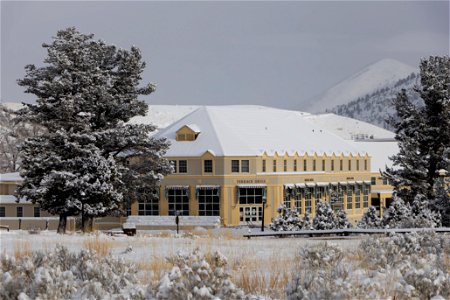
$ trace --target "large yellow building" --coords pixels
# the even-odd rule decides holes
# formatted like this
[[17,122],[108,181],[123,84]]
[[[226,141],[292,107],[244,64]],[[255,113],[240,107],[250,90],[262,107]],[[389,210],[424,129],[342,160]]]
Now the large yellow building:
[[[380,178],[381,165],[388,163],[386,153],[392,154],[397,143],[388,143],[372,140],[356,141],[344,138],[330,127],[331,121],[323,122],[323,118],[317,118],[305,113],[258,106],[211,106],[197,108],[157,133],[154,137],[167,139],[171,144],[166,156],[173,164],[175,172],[161,182],[158,200],[133,204],[129,213],[133,215],[175,215],[178,211],[180,215],[203,216],[221,216],[222,225],[261,224],[264,209],[264,223],[268,223],[278,214],[277,209],[283,204],[304,213],[315,215],[316,200],[330,201],[330,194],[334,192],[339,195],[338,201],[332,203],[333,207],[345,209],[351,221],[356,222],[370,205],[375,204],[380,211],[387,206],[392,193],[391,187]],[[12,202],[0,202],[0,217],[16,217]],[[340,117],[348,125],[350,120]],[[0,185],[6,186],[4,181],[0,179]],[[9,187],[8,194],[13,192]]]
[[181,215],[220,216],[224,225],[236,225],[261,222],[264,208],[265,224],[277,215],[277,208],[282,204],[299,210],[302,214],[308,212],[314,215],[317,199],[329,201],[332,190],[340,194],[339,201],[332,205],[337,208],[343,207],[351,220],[356,220],[361,217],[365,209],[371,205],[371,158],[367,151],[359,149],[354,144],[343,139],[307,119],[299,112],[256,106],[212,106],[199,108],[156,134],[156,137],[169,139],[171,145],[166,157],[173,163],[175,173],[165,178],[160,185],[160,198],[152,203],[135,203],[130,213],[144,215],[174,215],[178,210]]

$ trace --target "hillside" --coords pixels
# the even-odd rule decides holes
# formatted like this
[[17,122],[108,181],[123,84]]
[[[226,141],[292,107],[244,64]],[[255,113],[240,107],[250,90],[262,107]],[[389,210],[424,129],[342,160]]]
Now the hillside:
[[340,115],[367,122],[386,129],[391,129],[385,121],[390,116],[395,112],[391,102],[402,89],[406,90],[409,97],[416,104],[421,105],[422,103],[418,93],[414,91],[414,87],[420,85],[420,78],[415,72],[407,77],[398,81],[394,84],[383,88],[359,98],[346,104],[336,106],[326,111],[328,111]]
[[414,68],[401,62],[391,59],[384,59],[367,66],[358,72],[327,90],[304,106],[303,109],[310,112],[324,112],[339,105],[343,105],[360,98],[378,91],[395,85],[398,81],[406,78],[413,73],[418,71]]

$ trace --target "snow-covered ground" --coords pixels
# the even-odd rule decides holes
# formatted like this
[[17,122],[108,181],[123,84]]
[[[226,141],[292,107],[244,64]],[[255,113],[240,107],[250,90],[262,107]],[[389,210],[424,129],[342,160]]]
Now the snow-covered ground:
[[[111,236],[100,233],[94,234],[72,234],[60,235],[53,231],[43,231],[38,234],[31,234],[26,230],[6,231],[0,231],[0,252],[4,253],[13,254],[19,244],[26,244],[33,250],[48,250],[58,243],[63,245],[74,251],[78,251],[84,248],[83,242],[93,238],[100,238],[111,243],[111,254],[135,261],[147,259],[149,255],[163,257],[175,254],[180,250],[190,251],[196,248],[206,252],[218,250],[228,257],[244,256],[248,255],[262,259],[267,258],[275,254],[282,256],[292,256],[300,246],[316,245],[325,242],[331,242],[343,248],[350,249],[356,248],[362,238],[355,237],[345,238],[257,238],[248,239],[241,236],[248,232],[248,228],[222,229],[212,230],[199,229],[192,231],[180,231],[179,236],[173,231],[142,231],[133,237],[122,235]],[[130,246],[134,248],[132,252],[123,252]],[[259,232],[259,229],[252,229],[253,232]]]

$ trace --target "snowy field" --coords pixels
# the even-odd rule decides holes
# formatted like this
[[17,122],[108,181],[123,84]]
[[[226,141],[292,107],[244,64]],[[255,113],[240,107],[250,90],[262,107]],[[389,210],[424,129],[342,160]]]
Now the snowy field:
[[[253,238],[249,240],[241,236],[249,231],[246,227],[239,229],[225,229],[184,231],[177,235],[175,231],[141,232],[135,237],[121,236],[110,236],[103,234],[73,234],[59,235],[52,231],[43,231],[38,234],[31,234],[27,231],[0,231],[1,253],[19,257],[36,250],[49,251],[53,250],[57,244],[63,245],[73,252],[78,252],[82,249],[94,249],[104,254],[108,252],[115,256],[134,263],[141,268],[151,271],[144,276],[146,281],[150,280],[155,283],[159,280],[162,273],[170,270],[170,266],[165,262],[165,258],[174,255],[179,251],[192,253],[197,247],[202,253],[209,254],[219,251],[228,259],[229,266],[232,271],[233,281],[237,286],[241,286],[254,293],[268,295],[275,299],[284,298],[284,289],[291,273],[296,265],[300,247],[318,245],[326,242],[335,244],[344,249],[355,249],[362,238],[349,237],[344,239],[318,238]],[[253,229],[254,233],[260,230]]]

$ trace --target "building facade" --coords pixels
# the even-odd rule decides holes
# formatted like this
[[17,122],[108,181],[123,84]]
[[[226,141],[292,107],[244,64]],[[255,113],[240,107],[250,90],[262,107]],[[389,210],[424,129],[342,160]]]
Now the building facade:
[[[314,216],[317,200],[330,201],[334,209],[344,209],[353,223],[360,219],[365,210],[374,203],[381,212],[387,205],[392,193],[391,187],[381,179],[378,167],[379,154],[374,158],[371,151],[373,146],[346,140],[332,132],[303,113],[258,106],[219,106],[215,107],[200,107],[157,133],[154,137],[167,139],[171,144],[165,156],[173,165],[174,173],[165,177],[159,186],[159,199],[133,203],[129,211],[130,215],[167,215],[220,216],[222,224],[226,226],[260,224],[264,215],[264,223],[270,223],[278,214],[278,208],[282,205],[298,210],[303,216],[306,212]],[[10,200],[0,202],[0,217],[17,217],[17,202]],[[8,183],[1,176],[2,195],[12,195],[19,178]],[[100,228],[117,227],[124,219],[103,218],[105,226]],[[28,203],[30,209],[24,207],[24,214],[31,217],[36,208]],[[45,212],[40,212],[41,218]],[[6,219],[0,219],[3,224]],[[376,144],[379,148],[384,146]]]

